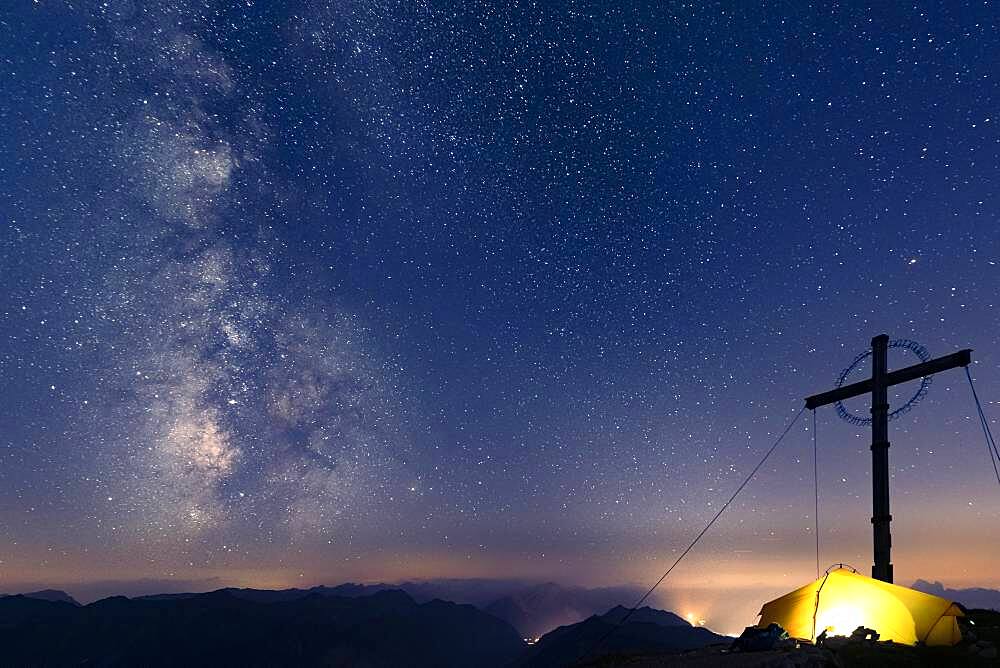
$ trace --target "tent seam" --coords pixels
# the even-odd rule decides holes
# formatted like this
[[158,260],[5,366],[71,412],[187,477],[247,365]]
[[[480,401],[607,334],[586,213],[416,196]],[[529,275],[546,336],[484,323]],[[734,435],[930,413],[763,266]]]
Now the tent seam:
[[927,639],[933,630],[937,625],[946,615],[953,605],[953,602],[950,602],[949,604],[939,616],[932,625],[929,626],[928,630],[924,636],[920,641],[926,644]]

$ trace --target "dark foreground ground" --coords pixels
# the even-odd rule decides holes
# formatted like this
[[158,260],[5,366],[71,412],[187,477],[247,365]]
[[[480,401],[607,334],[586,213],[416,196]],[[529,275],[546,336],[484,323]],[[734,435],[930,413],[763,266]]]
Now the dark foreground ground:
[[954,647],[913,647],[894,644],[838,639],[832,648],[822,649],[805,644],[795,648],[762,652],[746,653],[728,652],[728,645],[717,645],[681,654],[623,654],[603,657],[579,664],[579,668],[712,668],[718,666],[729,668],[883,668],[908,667],[915,666],[919,668],[1000,666],[1000,611],[972,610],[969,615],[974,624],[969,639]]

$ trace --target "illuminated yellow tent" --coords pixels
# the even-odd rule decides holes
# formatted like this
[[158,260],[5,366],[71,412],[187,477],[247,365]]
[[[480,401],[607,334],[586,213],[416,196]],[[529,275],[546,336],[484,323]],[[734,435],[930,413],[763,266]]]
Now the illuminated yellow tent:
[[829,635],[850,635],[859,625],[879,632],[881,641],[890,640],[911,645],[920,642],[930,645],[953,645],[962,640],[956,617],[964,616],[958,605],[945,599],[908,588],[887,583],[864,576],[850,570],[839,568],[805,586],[762,605],[758,627],[765,628],[772,622],[779,624],[793,638],[813,641],[825,628]]

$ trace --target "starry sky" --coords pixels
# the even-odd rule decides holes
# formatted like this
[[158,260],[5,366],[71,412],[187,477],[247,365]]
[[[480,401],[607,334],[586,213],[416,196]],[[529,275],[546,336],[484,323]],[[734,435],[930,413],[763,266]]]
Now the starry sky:
[[[653,582],[724,502],[812,393],[826,390],[876,333],[918,340],[936,356],[971,346],[977,387],[992,418],[1000,415],[1000,228],[1000,91],[994,65],[1000,42],[993,3],[593,2],[343,0],[339,2],[16,0],[0,9],[0,373],[0,590],[30,585],[147,582],[149,589],[229,584],[269,586],[447,577],[523,578],[591,585]],[[953,586],[997,586],[998,491],[963,372],[939,374],[924,402],[890,426],[896,580],[937,579]],[[811,415],[807,413],[733,506],[664,587],[713,619],[738,602],[740,613],[815,576]],[[870,435],[824,408],[818,419],[821,562],[870,567]],[[890,367],[917,361],[905,350],[892,350]]]

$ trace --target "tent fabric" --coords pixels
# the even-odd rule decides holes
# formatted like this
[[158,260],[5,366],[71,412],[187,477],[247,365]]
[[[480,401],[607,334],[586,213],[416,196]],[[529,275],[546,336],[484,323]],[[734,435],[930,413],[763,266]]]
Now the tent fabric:
[[959,606],[945,599],[908,588],[879,581],[845,569],[839,569],[764,605],[760,612],[760,629],[777,622],[792,638],[814,641],[817,634],[827,630],[829,635],[849,635],[860,625],[880,633],[880,639],[912,645],[920,642],[930,645],[953,645],[962,640],[956,617],[964,616]]

